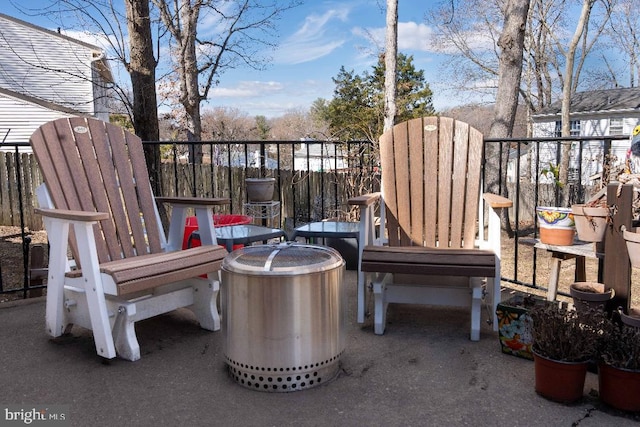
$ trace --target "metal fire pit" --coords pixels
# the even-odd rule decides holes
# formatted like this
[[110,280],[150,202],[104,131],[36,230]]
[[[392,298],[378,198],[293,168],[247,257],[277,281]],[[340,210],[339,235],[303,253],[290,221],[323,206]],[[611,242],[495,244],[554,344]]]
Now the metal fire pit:
[[346,292],[343,282],[345,263],[338,252],[328,247],[290,243],[273,245],[258,245],[236,250],[226,257],[222,265],[222,327],[225,359],[230,375],[241,385],[251,389],[272,392],[289,392],[317,386],[334,378],[339,368],[339,360],[345,348]]

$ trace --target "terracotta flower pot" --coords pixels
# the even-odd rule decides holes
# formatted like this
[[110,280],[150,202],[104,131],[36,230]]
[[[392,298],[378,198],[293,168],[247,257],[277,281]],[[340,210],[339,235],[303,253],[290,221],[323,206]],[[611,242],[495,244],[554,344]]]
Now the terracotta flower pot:
[[627,249],[629,257],[632,267],[636,268],[640,268],[640,234],[637,228],[634,227],[629,230],[623,229],[623,237],[626,242]]
[[567,245],[572,245],[575,235],[575,224],[573,214],[570,208],[548,207],[536,207],[536,213],[538,221],[540,236],[540,241],[545,244],[566,246]]
[[576,231],[580,240],[588,242],[600,242],[604,239],[609,213],[608,207],[590,207],[583,204],[572,205],[572,210],[574,217]]
[[617,409],[636,412],[640,410],[640,371],[635,371],[618,368],[602,363],[600,363],[598,367],[599,393],[600,399],[605,403]]
[[628,314],[626,314],[621,311],[620,312],[621,321],[625,324],[636,328],[640,328],[640,309],[630,308]]
[[588,365],[588,361],[580,362],[568,362],[552,360],[537,354],[534,347],[535,390],[538,394],[550,400],[562,403],[572,403],[582,398],[587,369]]
[[610,287],[608,290],[604,284],[595,282],[576,282],[570,285],[570,295],[572,296],[574,305],[577,310],[581,310],[590,308],[604,310],[606,303],[614,296],[614,291]]

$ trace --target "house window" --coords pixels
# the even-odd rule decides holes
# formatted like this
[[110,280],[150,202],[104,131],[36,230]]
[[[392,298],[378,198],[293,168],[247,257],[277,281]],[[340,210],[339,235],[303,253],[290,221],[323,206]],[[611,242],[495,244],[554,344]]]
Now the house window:
[[[580,121],[578,120],[571,120],[570,123],[570,136],[580,136]],[[555,124],[555,136],[557,137],[561,137],[562,135],[562,122],[560,121],[556,121]]]
[[609,119],[609,135],[619,135],[623,134],[623,127],[624,123],[622,118],[613,118]]

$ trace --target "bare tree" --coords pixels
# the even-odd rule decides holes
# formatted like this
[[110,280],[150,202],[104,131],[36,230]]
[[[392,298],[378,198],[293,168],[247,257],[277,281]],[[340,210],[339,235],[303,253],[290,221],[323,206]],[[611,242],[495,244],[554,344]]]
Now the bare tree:
[[[132,113],[134,129],[137,135],[144,140],[153,141],[159,141],[159,127],[157,110],[156,81],[156,68],[158,63],[155,57],[153,49],[153,39],[151,31],[151,19],[149,5],[149,0],[125,0],[127,23],[130,51],[130,62],[124,62],[131,77],[133,98]],[[145,157],[149,173],[151,184],[155,194],[162,194],[160,171],[161,160],[160,155],[160,147],[156,145],[144,145]]]
[[388,130],[392,128],[395,122],[396,112],[396,97],[397,75],[397,43],[398,13],[398,0],[387,0],[386,23],[385,50],[385,65],[384,88],[384,131]]
[[[627,60],[627,69],[629,74],[628,83],[629,87],[634,87],[638,86],[638,77],[640,74],[640,42],[638,33],[640,26],[640,16],[637,12],[640,5],[639,0],[618,0],[615,9],[618,13],[612,13],[607,34],[611,40],[609,48],[617,50],[621,52]],[[608,66],[609,75],[605,77],[611,79],[614,85],[618,86],[617,70],[612,70],[606,55],[602,55],[602,59]]]
[[[158,63],[153,50],[154,43],[152,35],[153,20],[149,8],[149,0],[124,0],[125,13],[111,0],[53,0],[49,6],[36,12],[56,20],[60,27],[66,30],[77,30],[93,34],[101,40],[107,52],[108,60],[120,63],[131,77],[131,87],[125,81],[115,81],[112,93],[118,101],[113,104],[118,106],[120,111],[128,116],[137,135],[144,140],[159,140],[156,93],[155,86],[155,71]],[[147,145],[144,149],[153,189],[156,194],[161,194],[159,174],[160,157],[159,146]]]
[[[591,13],[596,0],[583,0],[581,11],[575,30],[566,50],[560,49],[565,58],[565,71],[562,77],[562,102],[561,107],[562,137],[571,136],[571,99],[576,90],[579,80],[580,73],[587,55],[593,44],[604,29],[610,13],[605,14],[605,18],[596,29],[595,34],[590,40],[588,31]],[[567,183],[570,160],[571,141],[562,142],[559,176],[560,183]],[[569,194],[563,186],[561,193],[561,204],[566,207],[569,203]],[[608,11],[610,5],[608,1],[602,1],[603,4]],[[580,56],[576,58],[580,47]]]
[[[530,0],[509,0],[505,6],[505,19],[502,33],[497,43],[500,48],[498,82],[494,114],[489,136],[497,138],[507,138],[512,137],[518,104],[522,71],[525,32]],[[500,156],[500,150],[506,155],[510,150],[501,150],[500,146],[490,144],[485,147],[485,157],[487,161],[487,169],[485,177],[487,190],[494,193],[500,193],[504,196],[508,196],[507,186],[498,187],[501,181],[499,174],[500,166],[505,172],[507,169],[508,155]],[[511,232],[510,223],[506,215],[503,219],[503,227]],[[502,157],[502,165],[499,163]],[[509,212],[504,210],[505,215]]]
[[272,138],[276,140],[290,140],[313,139],[325,139],[326,126],[323,127],[315,121],[311,114],[308,110],[297,109],[287,111],[284,115],[271,119],[271,130]]
[[[190,141],[200,141],[202,129],[200,107],[202,102],[208,98],[210,89],[217,84],[222,73],[239,66],[244,66],[259,69],[265,65],[267,58],[263,53],[273,46],[273,24],[284,12],[297,4],[294,0],[290,2],[244,0],[227,1],[205,0],[151,0],[158,9],[163,23],[171,35],[171,51],[178,92],[178,103],[182,106],[184,114],[181,118]],[[202,23],[206,20],[206,29],[215,29],[214,33],[208,35]]]

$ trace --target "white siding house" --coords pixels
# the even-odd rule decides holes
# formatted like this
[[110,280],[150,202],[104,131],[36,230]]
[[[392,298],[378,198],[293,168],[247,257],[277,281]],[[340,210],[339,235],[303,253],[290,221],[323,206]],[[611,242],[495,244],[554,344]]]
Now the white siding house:
[[58,118],[72,116],[92,116],[107,121],[109,120],[107,95],[113,82],[112,72],[101,48],[28,23],[0,13],[0,141],[5,143],[28,142],[30,136],[37,127],[46,122]]
[[[616,135],[630,135],[633,129],[640,121],[640,88],[619,88],[615,89],[591,91],[576,93],[571,99],[571,135],[594,137],[594,140],[582,142],[582,165],[579,164],[580,142],[573,142],[570,158],[570,179],[577,180],[578,169],[582,168],[581,179],[582,184],[589,184],[589,178],[601,174],[605,149],[604,140],[597,137]],[[560,137],[561,109],[561,100],[533,115],[533,137]],[[535,153],[529,153],[533,156],[532,169],[537,166],[543,169],[550,164],[557,165],[559,161],[556,142],[542,142],[540,146],[540,161],[535,161]],[[609,153],[610,160],[618,163],[624,162],[630,143],[628,139],[613,141]],[[541,182],[549,182],[541,176]],[[533,178],[536,170],[531,170]]]

